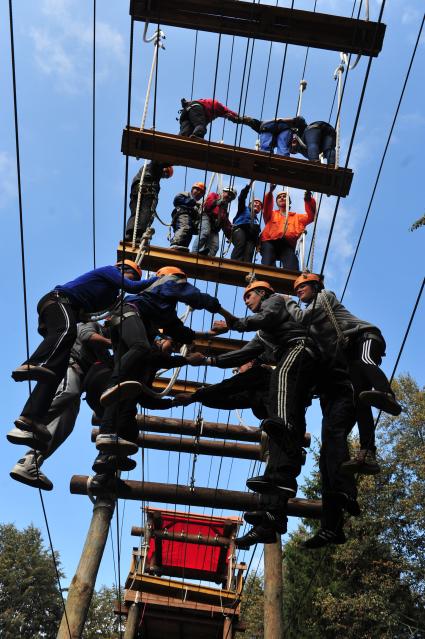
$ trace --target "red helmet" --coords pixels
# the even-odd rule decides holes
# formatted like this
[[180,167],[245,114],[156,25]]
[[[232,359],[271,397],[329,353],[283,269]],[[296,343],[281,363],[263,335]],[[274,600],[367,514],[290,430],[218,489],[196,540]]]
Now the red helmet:
[[296,291],[299,286],[307,282],[316,282],[319,286],[319,288],[323,288],[324,286],[322,279],[319,275],[313,273],[305,272],[304,272],[295,280],[294,285],[294,291]]
[[251,291],[257,289],[266,289],[273,293],[275,292],[271,285],[268,282],[259,280],[255,280],[249,284],[245,289],[243,295],[244,300],[245,300],[246,294]]

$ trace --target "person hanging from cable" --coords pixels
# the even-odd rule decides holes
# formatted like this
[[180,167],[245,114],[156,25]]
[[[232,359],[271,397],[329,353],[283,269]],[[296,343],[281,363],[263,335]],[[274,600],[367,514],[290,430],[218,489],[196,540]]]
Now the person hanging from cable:
[[37,306],[38,318],[38,331],[44,339],[33,354],[20,366],[12,372],[12,378],[16,381],[33,380],[37,382],[15,424],[20,429],[32,432],[40,441],[47,442],[52,438],[44,422],[57,388],[64,376],[68,366],[71,350],[77,336],[77,323],[83,316],[105,310],[116,303],[120,290],[137,293],[149,285],[149,281],[141,280],[141,271],[138,265],[130,260],[124,260],[112,265],[98,268],[88,272],[71,281],[56,287],[41,298]]
[[[183,325],[176,312],[177,303],[182,302],[194,309],[205,309],[212,313],[223,313],[218,299],[202,292],[188,282],[185,274],[179,267],[167,266],[159,269],[155,276],[148,280],[149,286],[144,290],[144,294],[125,297],[124,306],[113,313],[109,322],[113,341],[115,362],[113,372],[108,387],[101,397],[101,403],[106,408],[96,445],[101,452],[120,451],[122,456],[135,453],[134,438],[137,434],[126,422],[133,424],[138,396],[143,392],[143,378],[150,367],[153,355],[152,343],[160,328],[168,336],[184,344],[191,344],[195,338],[216,335],[214,331],[198,333]],[[197,354],[186,358],[186,363],[196,360]],[[127,439],[132,433],[132,439]]]
[[[143,234],[152,223],[156,210],[160,188],[160,183],[161,179],[168,179],[172,177],[174,171],[172,166],[168,163],[157,162],[152,160],[147,165],[143,177],[143,181],[141,187],[141,194],[138,219],[136,233],[136,240],[140,240]],[[131,213],[126,225],[125,236],[125,241],[132,241],[134,233],[134,229],[136,217],[138,196],[140,181],[142,177],[144,167],[142,166],[132,180],[129,205]]]
[[254,198],[251,204],[247,207],[246,200],[253,183],[252,179],[241,191],[238,200],[238,208],[237,213],[233,220],[231,240],[234,246],[233,250],[231,254],[231,259],[238,260],[244,262],[252,262],[260,231],[260,225],[257,217],[261,212],[263,205],[262,201],[258,198]]
[[179,135],[199,139],[204,139],[207,131],[207,125],[217,118],[222,117],[236,123],[242,123],[250,119],[231,110],[217,100],[212,98],[187,101],[184,97],[181,101],[182,107],[179,120],[180,126]]
[[206,357],[203,363],[221,368],[239,366],[267,353],[267,363],[276,366],[271,375],[267,401],[268,417],[260,425],[269,438],[269,459],[264,475],[248,478],[247,487],[259,493],[274,495],[278,498],[276,526],[273,522],[256,524],[247,534],[235,541],[239,547],[244,548],[256,543],[275,543],[277,532],[282,529],[282,517],[286,516],[285,507],[288,499],[295,496],[297,491],[296,477],[300,474],[303,458],[302,453],[305,431],[305,411],[311,400],[312,390],[316,380],[318,363],[318,352],[312,338],[307,336],[307,330],[292,319],[286,307],[285,299],[276,293],[267,281],[254,281],[244,290],[244,300],[247,307],[253,314],[243,318],[237,318],[223,309],[219,312],[225,319],[228,327],[239,332],[257,331],[257,335],[241,349],[214,357]]
[[273,192],[276,186],[271,184],[270,189],[265,196],[263,213],[265,226],[260,236],[261,246],[262,264],[269,266],[275,266],[278,259],[283,268],[299,271],[299,263],[295,251],[296,245],[299,238],[305,230],[306,226],[314,221],[316,213],[316,202],[309,190],[304,192],[305,214],[299,214],[290,210],[291,201],[289,197],[289,211],[287,204],[288,194],[284,191],[280,191],[276,197],[277,209],[273,209]]
[[77,338],[72,347],[68,367],[65,375],[58,387],[45,419],[46,427],[51,436],[48,442],[40,441],[34,433],[14,427],[7,435],[8,442],[31,447],[18,461],[9,473],[12,478],[29,486],[46,490],[53,490],[53,483],[40,469],[45,460],[51,456],[66,440],[73,431],[79,412],[82,392],[86,392],[86,401],[99,417],[102,413],[99,403],[101,393],[105,390],[112,371],[112,357],[109,352],[111,341],[108,336],[109,332],[106,327],[97,322],[78,323]]
[[200,201],[204,196],[206,188],[204,182],[195,182],[192,186],[191,191],[178,193],[175,197],[173,203],[174,208],[172,212],[172,226],[174,234],[170,242],[170,248],[183,251],[188,251],[193,235],[197,232],[199,223],[200,213]]
[[311,323],[311,330],[323,344],[323,351],[327,348],[331,350],[340,349],[348,363],[349,371],[355,394],[356,417],[359,430],[360,450],[354,459],[345,462],[341,465],[345,472],[372,474],[379,472],[376,456],[374,421],[371,406],[395,416],[400,415],[401,407],[395,397],[387,377],[380,367],[386,348],[385,341],[379,328],[372,324],[355,316],[342,305],[333,292],[324,289],[320,276],[310,273],[304,273],[296,280],[294,289],[299,300],[308,305],[304,311],[291,299],[287,299],[287,307],[293,318],[305,325]]
[[263,121],[245,116],[244,123],[259,134],[260,146],[259,150],[273,154],[276,148],[276,154],[285,157],[290,157],[292,138],[295,133],[301,137],[306,126],[306,122],[304,118],[300,116],[296,116],[292,118],[276,118],[271,120]]
[[325,158],[328,164],[335,164],[336,131],[329,123],[321,121],[315,121],[308,125],[301,136],[294,134],[292,138],[290,154],[295,154],[299,153],[303,155],[311,161],[320,162],[320,153]]
[[219,232],[221,229],[230,241],[232,232],[232,226],[229,217],[228,209],[230,204],[237,196],[237,190],[230,186],[223,188],[221,194],[211,191],[205,200],[199,223],[199,233],[192,247],[192,252],[213,257],[217,254],[219,247]]

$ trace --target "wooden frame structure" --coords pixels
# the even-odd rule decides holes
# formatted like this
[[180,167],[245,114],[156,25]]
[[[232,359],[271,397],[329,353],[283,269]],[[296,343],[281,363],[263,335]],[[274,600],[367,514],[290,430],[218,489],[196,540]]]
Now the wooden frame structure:
[[386,27],[385,24],[326,14],[299,10],[232,0],[182,0],[177,3],[172,0],[130,0],[130,15],[135,19],[159,24],[271,41],[372,56],[377,56],[381,50]]

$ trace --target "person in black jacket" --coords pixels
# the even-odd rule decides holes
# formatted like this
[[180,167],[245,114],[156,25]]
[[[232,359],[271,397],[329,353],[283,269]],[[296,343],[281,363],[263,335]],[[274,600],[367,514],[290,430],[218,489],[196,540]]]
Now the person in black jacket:
[[328,164],[335,164],[336,131],[329,123],[322,121],[316,121],[309,124],[305,129],[301,137],[294,135],[292,139],[291,154],[299,153],[303,155],[311,161],[320,162],[319,155],[322,153]]
[[193,236],[197,231],[200,215],[200,201],[203,197],[205,193],[205,184],[201,182],[195,182],[192,186],[190,193],[186,192],[178,193],[175,197],[173,203],[174,208],[172,214],[172,227],[174,231],[174,235],[170,242],[170,248],[187,252]]
[[238,200],[238,210],[233,222],[231,238],[234,248],[231,254],[231,259],[238,260],[244,262],[252,262],[256,245],[257,245],[260,229],[260,225],[257,217],[260,213],[263,207],[263,202],[259,199],[254,199],[251,205],[247,206],[246,201],[248,194],[254,180],[251,180],[241,191]]

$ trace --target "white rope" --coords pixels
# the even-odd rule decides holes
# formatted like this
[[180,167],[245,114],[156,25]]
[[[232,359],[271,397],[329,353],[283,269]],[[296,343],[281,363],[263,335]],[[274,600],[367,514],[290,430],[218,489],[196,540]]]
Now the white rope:
[[[340,152],[340,109],[341,105],[342,85],[342,75],[344,71],[344,65],[342,62],[337,68],[334,73],[334,80],[337,80],[338,84],[338,92],[337,109],[338,115],[335,129],[336,131],[336,138],[335,161],[335,168],[338,168],[339,164]],[[340,54],[342,59],[345,54]]]
[[303,78],[300,82],[299,87],[299,91],[298,104],[296,116],[300,116],[301,112],[302,100],[303,93],[307,87],[307,81]]
[[305,270],[305,247],[306,241],[305,239],[306,235],[306,231],[304,231],[298,239],[296,247],[296,253],[298,253],[298,256],[300,264],[300,270],[303,271]]

